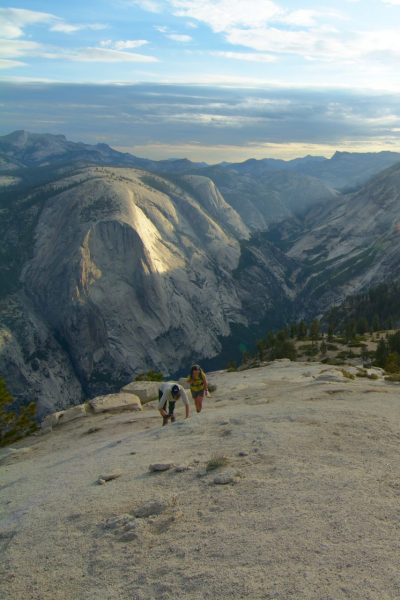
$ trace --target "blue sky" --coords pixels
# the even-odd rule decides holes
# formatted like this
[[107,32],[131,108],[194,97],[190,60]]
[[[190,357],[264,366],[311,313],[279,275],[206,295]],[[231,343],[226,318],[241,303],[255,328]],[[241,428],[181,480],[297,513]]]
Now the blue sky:
[[269,156],[289,158],[310,153],[330,155],[337,149],[357,151],[400,150],[400,0],[338,0],[334,2],[247,0],[96,0],[58,2],[47,0],[9,1],[0,8],[0,133],[7,133],[16,128],[65,134],[72,139],[90,142],[104,141],[118,148],[148,157],[186,156],[195,160],[243,160],[251,156]]

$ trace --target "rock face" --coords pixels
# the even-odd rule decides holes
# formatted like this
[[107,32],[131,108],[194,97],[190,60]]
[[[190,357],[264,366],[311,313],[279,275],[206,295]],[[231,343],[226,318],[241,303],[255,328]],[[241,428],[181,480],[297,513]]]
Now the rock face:
[[296,284],[298,304],[304,306],[313,298],[313,311],[324,310],[334,303],[340,303],[347,295],[355,293],[369,285],[375,285],[386,280],[394,280],[399,277],[400,254],[399,208],[400,204],[400,165],[398,164],[376,176],[358,191],[339,200],[334,207],[321,209],[308,217],[305,230],[292,244],[288,253],[289,257],[302,265],[302,270],[298,274]]
[[[40,187],[32,198],[20,190],[16,195],[27,217],[26,248],[18,244],[19,259],[13,264],[14,239],[8,227],[8,238],[3,242],[10,257],[12,275],[7,278],[8,290],[2,290],[2,313],[0,370],[8,373],[14,395],[25,390],[25,401],[38,398],[40,415],[80,402],[85,395],[94,396],[119,389],[139,372],[154,368],[167,373],[176,370],[189,355],[204,357],[215,355],[220,349],[219,336],[229,335],[231,322],[247,323],[232,276],[240,257],[239,240],[249,235],[248,230],[234,210],[227,205],[212,182],[200,177],[192,178],[186,190],[160,176],[129,169],[87,167],[66,175],[53,174],[56,180]],[[10,205],[8,217],[15,229],[17,216]],[[31,397],[26,397],[31,388],[26,382],[37,382]],[[219,210],[222,216],[219,223],[215,218]]]
[[[240,251],[238,240],[224,230],[189,194],[159,177],[131,170],[88,168],[59,182],[53,196],[44,208],[35,232],[36,240],[32,259],[26,263],[21,277],[25,291],[37,311],[62,341],[85,389],[90,393],[104,392],[107,380],[112,390],[129,380],[135,372],[155,367],[167,372],[175,369],[190,351],[201,356],[212,356],[219,348],[218,335],[229,334],[229,320],[241,320],[239,299],[230,275],[238,262]],[[244,235],[246,229],[238,217],[237,237]]]

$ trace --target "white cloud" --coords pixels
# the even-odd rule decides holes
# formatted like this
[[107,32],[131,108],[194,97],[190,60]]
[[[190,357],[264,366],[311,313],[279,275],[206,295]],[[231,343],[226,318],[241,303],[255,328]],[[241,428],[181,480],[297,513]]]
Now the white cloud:
[[4,59],[0,59],[0,69],[6,69],[24,66],[27,64],[19,61]]
[[56,22],[50,29],[52,31],[65,33],[67,34],[72,33],[86,29],[93,30],[102,30],[107,28],[107,26],[103,24],[93,23],[95,24],[72,24],[61,21]]
[[181,43],[187,43],[191,41],[192,41],[192,37],[190,36],[191,35],[174,33],[175,32],[171,31],[169,27],[165,26],[154,26],[154,29],[160,33],[165,35],[165,37],[171,40]]
[[148,44],[148,40],[119,40],[115,41],[109,40],[104,40],[99,43],[102,48],[111,48],[117,50],[122,50],[136,48]]
[[238,60],[242,61],[259,62],[265,62],[269,63],[277,61],[277,57],[270,54],[252,53],[241,52],[219,51],[214,51],[209,54],[214,56],[218,56],[224,58]]
[[34,42],[22,40],[9,40],[11,39],[1,40],[0,38],[0,56],[4,59],[13,59],[13,58],[27,55],[38,54],[42,48],[41,45]]
[[282,9],[276,4],[269,0],[246,0],[246,3],[241,0],[170,0],[170,3],[175,10],[176,15],[190,18],[207,23],[215,32],[222,32],[234,26],[252,27],[256,27],[267,22],[283,13]]
[[7,8],[0,8],[0,30],[3,37],[10,39],[21,37],[23,35],[23,31],[26,26],[39,23],[52,23],[57,17],[51,14],[23,9]]
[[190,35],[182,34],[178,34],[170,33],[172,34],[167,34],[166,37],[171,40],[181,43],[187,43],[191,41],[192,41],[192,37]]
[[121,51],[107,48],[88,47],[86,48],[67,53],[45,53],[43,56],[50,59],[58,59],[75,61],[80,62],[93,62],[106,63],[129,62],[143,62],[147,63],[154,62],[158,62],[157,58],[153,56]]
[[15,39],[24,36],[24,29],[32,25],[39,24],[44,24],[49,26],[50,31],[65,33],[70,34],[84,29],[97,30],[105,29],[106,25],[97,23],[87,24],[73,24],[65,22],[54,14],[23,9],[4,8],[0,8],[0,29],[2,37],[8,39]]
[[294,25],[299,26],[303,26],[308,27],[316,25],[317,19],[319,15],[318,11],[301,9],[293,12],[287,15],[284,19],[285,23]]
[[153,0],[133,0],[133,2],[129,2],[129,4],[133,4],[143,9],[144,10],[151,12],[156,13],[162,12],[162,7],[161,3]]
[[393,5],[395,6],[400,5],[400,0],[382,0],[382,1],[384,4]]

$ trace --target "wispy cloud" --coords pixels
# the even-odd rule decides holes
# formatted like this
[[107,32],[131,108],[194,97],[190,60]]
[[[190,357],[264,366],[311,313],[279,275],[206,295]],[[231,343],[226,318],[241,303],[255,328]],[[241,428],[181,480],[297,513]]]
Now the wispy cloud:
[[144,10],[155,13],[159,13],[162,12],[163,8],[161,2],[157,2],[156,0],[126,0],[126,4],[137,6],[143,9]]
[[88,24],[72,24],[61,21],[57,21],[55,24],[50,27],[50,30],[56,32],[60,32],[68,34],[77,32],[85,29],[92,30],[102,30],[107,28],[107,25],[98,23]]
[[148,40],[119,40],[115,41],[111,40],[104,40],[100,42],[100,46],[104,48],[111,48],[117,50],[122,50],[136,48],[148,44]]
[[166,38],[179,43],[187,43],[192,41],[192,36],[185,34],[180,34],[173,31],[170,28],[166,26],[162,26],[158,25],[159,26],[154,26],[154,29],[165,36]]
[[24,32],[24,28],[30,25],[41,23],[51,23],[58,18],[49,13],[28,10],[24,9],[8,8],[0,8],[0,29],[2,37],[9,39],[18,38],[22,36]]
[[20,61],[11,60],[7,59],[1,59],[0,57],[0,69],[8,69],[12,68],[25,66],[27,64]]
[[171,40],[180,43],[187,43],[192,41],[192,37],[190,35],[184,34],[168,33],[170,34],[166,34],[166,37]]
[[49,59],[60,59],[72,61],[83,62],[114,63],[129,62],[136,62],[149,63],[158,62],[158,58],[154,56],[123,51],[109,48],[95,47],[89,47],[68,52],[63,51],[54,53],[50,52],[44,53],[41,55]]
[[245,52],[223,51],[211,51],[210,53],[211,55],[240,61],[259,62],[269,63],[274,62],[277,60],[276,56],[269,54],[255,53]]
[[7,59],[12,59],[16,57],[20,57],[28,55],[36,54],[41,51],[42,47],[41,45],[35,42],[17,39],[9,39],[1,40],[0,38],[0,58]]

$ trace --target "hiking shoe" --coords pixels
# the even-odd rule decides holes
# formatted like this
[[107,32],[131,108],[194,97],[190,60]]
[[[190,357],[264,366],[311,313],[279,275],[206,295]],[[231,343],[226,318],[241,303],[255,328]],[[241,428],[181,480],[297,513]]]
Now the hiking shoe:
[[168,421],[168,417],[163,417],[163,421],[162,426],[163,426],[167,425]]
[[176,417],[172,415],[171,418],[171,423],[174,423],[176,421]]

